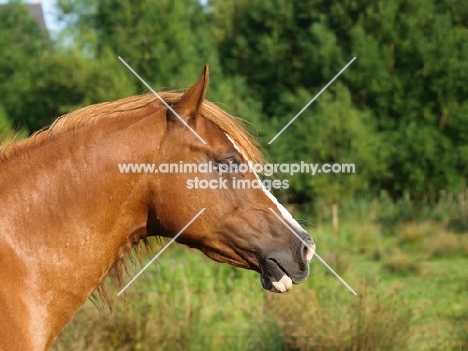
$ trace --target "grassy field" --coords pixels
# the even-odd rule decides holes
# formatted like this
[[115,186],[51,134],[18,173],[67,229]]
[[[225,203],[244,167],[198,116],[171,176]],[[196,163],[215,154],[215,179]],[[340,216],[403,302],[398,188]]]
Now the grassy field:
[[375,201],[354,201],[343,205],[340,229],[331,229],[328,208],[303,209],[294,216],[301,218],[315,238],[318,252],[359,294],[354,297],[317,259],[312,260],[310,279],[285,294],[273,294],[262,290],[257,274],[210,261],[197,251],[174,245],[160,257],[159,263],[152,266],[131,287],[125,299],[115,298],[115,311],[111,314],[101,313],[90,301],[83,307],[59,337],[52,349],[56,351],[107,350],[278,350],[317,351],[426,350],[461,351],[468,350],[468,230],[465,224],[463,203],[449,199],[436,205],[415,206],[403,201],[395,205],[383,197]]

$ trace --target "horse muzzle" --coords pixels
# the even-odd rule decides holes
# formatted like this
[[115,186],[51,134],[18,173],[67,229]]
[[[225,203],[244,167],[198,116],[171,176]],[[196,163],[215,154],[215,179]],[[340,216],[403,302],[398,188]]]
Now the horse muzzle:
[[303,244],[300,249],[300,254],[297,256],[298,262],[286,264],[289,261],[284,258],[285,254],[277,255],[272,255],[264,261],[262,263],[261,275],[260,278],[263,288],[272,292],[281,293],[291,290],[293,284],[299,284],[307,279],[309,272],[309,264],[315,252],[315,245],[311,238]]

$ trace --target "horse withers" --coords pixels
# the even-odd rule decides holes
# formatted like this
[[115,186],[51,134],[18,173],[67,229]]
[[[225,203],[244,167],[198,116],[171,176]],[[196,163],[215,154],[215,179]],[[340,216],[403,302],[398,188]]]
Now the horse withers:
[[[256,173],[236,171],[192,173],[120,172],[118,166],[125,163],[168,164],[212,164],[220,166],[264,161],[255,142],[236,119],[204,99],[208,81],[207,65],[200,79],[184,93],[165,92],[160,94],[171,110],[152,95],[136,96],[112,102],[89,106],[59,118],[49,127],[24,140],[3,145],[0,150],[0,350],[47,350],[73,315],[134,244],[151,236],[173,237],[203,208],[207,209],[176,239],[181,243],[200,250],[214,260],[259,272],[263,288],[275,292],[284,292],[307,278],[309,263],[314,253],[314,244],[311,238],[267,190],[256,187],[234,188],[231,183],[236,177],[252,182],[258,180]],[[206,180],[224,180],[227,186],[203,189],[189,188],[186,181],[195,176]]]

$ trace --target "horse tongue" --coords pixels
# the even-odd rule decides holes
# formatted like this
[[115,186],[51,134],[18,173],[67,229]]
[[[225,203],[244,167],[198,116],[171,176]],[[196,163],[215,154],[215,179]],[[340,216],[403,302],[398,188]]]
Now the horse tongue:
[[283,293],[281,292],[285,292],[291,290],[292,286],[292,280],[289,276],[285,275],[283,275],[279,282],[272,282],[272,284],[277,291]]

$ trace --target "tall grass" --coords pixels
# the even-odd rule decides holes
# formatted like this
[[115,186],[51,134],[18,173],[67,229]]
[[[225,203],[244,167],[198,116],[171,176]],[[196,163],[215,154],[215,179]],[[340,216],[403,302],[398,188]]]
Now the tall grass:
[[[263,319],[264,295],[256,274],[252,272],[240,271],[230,266],[213,263],[196,252],[173,247],[166,258],[166,265],[158,272],[154,268],[138,281],[127,295],[125,303],[117,301],[114,313],[110,316],[100,316],[92,304],[88,304],[83,310],[79,312],[56,343],[54,350],[132,350],[281,350],[281,341],[273,323]],[[81,339],[89,340],[85,345]]]
[[192,288],[170,294],[158,292],[133,293],[127,296],[127,303],[117,307],[112,316],[101,316],[91,304],[87,304],[77,315],[58,340],[52,350],[116,350],[120,351],[141,350],[266,350],[276,351],[337,350],[402,350],[407,348],[411,330],[411,311],[406,303],[398,297],[398,293],[381,293],[376,285],[363,284],[357,287],[360,293],[357,299],[328,277],[323,280],[319,289],[296,287],[291,293],[280,295],[262,292],[258,286],[254,297],[250,283],[239,286],[225,296],[217,296],[217,292],[198,292]]
[[398,296],[398,292],[388,293],[379,292],[375,285],[361,284],[355,288],[360,292],[356,298],[345,294],[341,286],[336,287],[327,290],[323,289],[285,296],[276,296],[272,295],[268,298],[269,306],[269,312],[273,317],[284,334],[284,340],[289,349],[294,350],[334,351],[345,350],[367,351],[384,350],[404,350],[408,349],[411,332],[411,309],[408,304]]
[[[110,350],[127,351],[166,350],[231,350],[310,351],[424,350],[463,351],[468,349],[468,294],[468,235],[461,231],[462,226],[453,227],[454,222],[463,223],[460,198],[455,196],[445,204],[436,204],[430,209],[416,209],[414,203],[391,203],[385,198],[369,202],[361,200],[343,205],[341,226],[338,231],[333,230],[324,215],[318,223],[316,213],[305,213],[298,216],[304,218],[316,240],[319,254],[359,293],[356,298],[317,261],[313,260],[309,279],[286,294],[272,294],[261,290],[258,274],[212,262],[196,251],[172,245],[162,256],[159,264],[151,267],[131,286],[125,300],[116,297],[114,314],[100,313],[90,302],[85,305],[61,334],[51,350],[58,351]],[[429,217],[423,220],[416,218],[416,212]],[[413,214],[404,214],[403,208]]]

